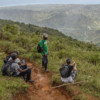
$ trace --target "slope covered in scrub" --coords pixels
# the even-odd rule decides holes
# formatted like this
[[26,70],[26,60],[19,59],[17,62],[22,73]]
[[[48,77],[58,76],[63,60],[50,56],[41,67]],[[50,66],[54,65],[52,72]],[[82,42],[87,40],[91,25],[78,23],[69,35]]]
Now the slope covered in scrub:
[[[49,56],[49,64],[48,66],[49,70],[53,72],[52,79],[52,83],[55,82],[61,84],[60,78],[59,75],[59,69],[63,63],[65,63],[67,57],[69,57],[78,64],[78,75],[75,81],[88,81],[87,84],[82,84],[78,86],[79,90],[85,93],[95,96],[100,99],[100,94],[99,96],[100,90],[100,78],[99,80],[100,74],[100,48],[95,46],[95,45],[78,41],[69,37],[62,35],[59,31],[47,28],[44,28],[32,25],[26,25],[23,23],[21,23],[9,21],[0,20],[0,67],[1,69],[3,62],[4,57],[5,59],[6,54],[11,52],[15,50],[18,50],[19,52],[19,56],[22,58],[26,59],[31,62],[35,62],[39,64],[41,64],[41,56],[38,52],[37,54],[37,46],[38,42],[42,39],[42,33],[45,32],[49,34],[48,44],[50,53]],[[22,90],[26,90],[27,87],[28,89],[28,86],[23,80],[19,78],[15,78],[5,77],[0,74],[0,98],[4,100],[8,100],[6,99],[9,98],[11,99],[13,94],[14,95],[17,92]],[[77,96],[76,98],[82,97],[80,95],[76,95]],[[71,86],[70,87],[71,92],[73,90]]]

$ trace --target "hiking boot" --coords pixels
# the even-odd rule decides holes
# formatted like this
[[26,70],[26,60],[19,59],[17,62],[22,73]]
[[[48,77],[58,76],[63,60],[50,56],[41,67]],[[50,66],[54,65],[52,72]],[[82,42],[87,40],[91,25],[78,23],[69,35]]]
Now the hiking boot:
[[48,73],[50,71],[46,70],[44,70]]
[[33,83],[35,81],[31,79],[27,81]]

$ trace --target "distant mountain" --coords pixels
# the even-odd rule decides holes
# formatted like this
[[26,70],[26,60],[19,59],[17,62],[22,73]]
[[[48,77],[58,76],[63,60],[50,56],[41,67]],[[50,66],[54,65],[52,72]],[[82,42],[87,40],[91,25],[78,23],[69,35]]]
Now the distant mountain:
[[98,45],[100,44],[100,10],[100,5],[28,5],[26,6],[22,6],[10,7],[6,7],[0,8],[0,18],[3,19],[8,19],[12,20],[17,21],[34,24],[37,25],[57,29],[62,32],[68,35],[73,37],[73,38],[87,42],[92,42]]

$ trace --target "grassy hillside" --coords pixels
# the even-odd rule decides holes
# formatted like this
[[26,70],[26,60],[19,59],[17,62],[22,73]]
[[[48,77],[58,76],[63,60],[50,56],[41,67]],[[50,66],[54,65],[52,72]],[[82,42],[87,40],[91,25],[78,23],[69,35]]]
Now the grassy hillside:
[[[49,70],[53,72],[52,81],[52,82],[56,82],[60,84],[61,84],[60,78],[59,75],[59,69],[63,63],[65,63],[66,58],[69,57],[74,61],[74,60],[77,62],[78,66],[78,75],[76,81],[88,81],[88,83],[79,85],[78,87],[81,92],[79,95],[75,95],[74,98],[80,98],[81,96],[81,100],[88,100],[86,95],[84,96],[85,93],[88,94],[92,95],[100,99],[100,94],[99,96],[100,90],[100,78],[99,80],[100,74],[100,48],[95,46],[95,45],[87,43],[84,43],[71,38],[71,37],[57,35],[59,32],[52,29],[38,27],[33,25],[25,25],[24,23],[17,23],[9,21],[6,21],[0,20],[3,23],[0,23],[0,64],[0,68],[3,63],[3,59],[5,56],[6,55],[5,52],[8,53],[18,49],[21,58],[27,59],[32,62],[34,61],[40,64],[41,64],[41,56],[38,52],[37,54],[36,48],[38,43],[42,38],[42,32],[46,31],[49,35],[48,44],[50,53],[49,58],[49,64],[48,66]],[[13,95],[17,92],[23,90],[24,90],[28,87],[27,85],[22,79],[18,78],[3,77],[0,72],[0,99],[3,100],[11,100]],[[33,31],[34,30],[37,29],[39,32],[40,33],[36,32],[38,31],[30,32],[30,27],[32,26]],[[72,86],[69,86],[69,87],[72,92]],[[83,96],[87,99],[82,99],[82,97]],[[40,29],[45,30],[40,32]],[[55,32],[55,35],[53,35],[53,32]],[[49,33],[52,32],[52,35]],[[77,100],[79,99],[74,99]]]
[[[100,40],[100,35],[98,38],[99,33],[97,32],[100,31],[100,17],[99,19],[100,13],[99,14],[100,9],[100,5],[28,5],[26,6],[10,7],[4,8],[0,8],[0,18],[5,19],[10,19],[16,21],[24,22],[25,23],[29,23],[41,26],[53,28],[57,29],[68,35],[73,37],[73,38],[87,42],[92,42],[98,45],[100,44],[99,38]],[[98,35],[95,35],[96,34]]]

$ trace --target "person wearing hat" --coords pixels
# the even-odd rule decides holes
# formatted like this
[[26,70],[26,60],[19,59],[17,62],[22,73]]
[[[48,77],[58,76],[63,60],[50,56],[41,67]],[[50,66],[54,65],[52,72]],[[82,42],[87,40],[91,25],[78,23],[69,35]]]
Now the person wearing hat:
[[44,33],[43,36],[43,40],[40,40],[40,44],[39,42],[42,52],[41,51],[42,57],[42,65],[45,69],[46,72],[48,72],[47,68],[48,60],[48,45],[47,44],[48,34]]
[[74,79],[76,78],[77,72],[77,65],[75,61],[73,62],[75,63],[71,64],[71,59],[69,58],[66,59],[66,64],[62,65],[65,66],[66,66],[68,70],[67,69],[66,77],[61,77],[62,82],[69,82],[74,83]]

